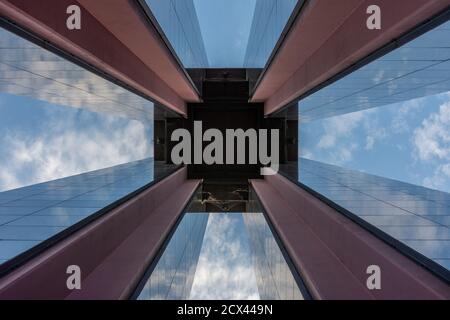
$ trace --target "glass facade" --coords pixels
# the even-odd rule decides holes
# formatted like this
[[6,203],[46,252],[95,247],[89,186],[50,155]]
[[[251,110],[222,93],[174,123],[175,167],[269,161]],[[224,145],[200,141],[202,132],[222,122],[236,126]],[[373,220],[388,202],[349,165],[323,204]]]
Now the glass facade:
[[248,231],[250,243],[252,251],[252,257],[259,295],[262,300],[303,300],[303,296],[281,251],[262,213],[248,213],[243,215],[245,225]]
[[208,214],[201,213],[195,214],[186,214],[178,226],[176,231],[164,251],[150,277],[144,287],[138,298],[140,300],[185,300],[189,299],[202,245],[208,219]]
[[296,300],[304,298],[262,213],[186,213],[148,279],[138,297],[142,300],[179,299],[200,300],[269,299],[273,300],[280,299]]
[[191,293],[191,299],[198,300],[237,300],[259,299],[258,286],[257,288],[256,276],[252,262],[252,251],[242,213],[209,213],[208,223]]
[[186,68],[204,68],[209,66],[208,59],[206,52],[198,19],[193,0],[168,0],[164,1],[158,0],[145,0],[164,32],[181,61]]
[[[359,224],[391,245],[448,279],[450,266],[450,22],[446,22],[364,65],[354,69],[320,89],[296,100],[270,119],[257,118],[241,118],[246,123],[255,120],[255,126],[281,129],[280,172],[311,194]],[[19,36],[18,27],[5,20],[6,29],[0,28],[0,272],[2,276],[136,195],[179,168],[170,164],[170,133],[181,127],[188,128],[192,119],[185,119],[71,61],[69,57],[46,50],[46,44],[29,36]],[[299,275],[271,224],[242,170],[236,177],[226,171],[227,179],[205,179],[151,265],[138,290],[138,300],[302,300],[310,297]],[[147,5],[185,68],[264,68],[290,18],[305,0],[220,0],[216,3],[206,0],[140,0],[145,10]],[[233,77],[242,71],[209,70],[209,77],[204,78],[203,100],[211,105],[227,103],[227,114],[235,107],[251,108],[247,105],[248,81],[251,87],[259,70],[246,70],[246,77]],[[212,83],[212,91],[224,84],[222,97],[208,96],[206,88]],[[207,2],[216,10],[211,16],[204,8]],[[200,104],[190,103],[187,108],[191,111]],[[203,73],[191,69],[190,75]],[[186,170],[191,179],[193,170]]]
[[33,101],[42,101],[54,106],[65,106],[83,109],[94,112],[106,113],[112,116],[118,116],[141,121],[153,122],[154,104],[118,86],[43,48],[4,29],[0,29],[0,100],[7,100],[12,95],[26,97]]
[[[11,264],[22,263],[25,252],[36,252],[52,241],[64,237],[65,231],[77,229],[129,197],[133,193],[173,172],[177,166],[165,165],[163,152],[154,152],[154,128],[165,128],[165,117],[177,117],[161,107],[33,43],[5,29],[0,30],[0,271]],[[157,130],[158,148],[164,151],[164,132]]]
[[[127,162],[153,157],[153,132],[155,113],[155,104],[65,59],[10,31],[0,28],[0,191],[4,191],[112,166]],[[130,144],[128,140],[136,140],[136,144]]]
[[263,68],[271,54],[285,26],[299,0],[257,0],[251,29],[246,52],[244,64],[244,67],[249,68]]
[[141,188],[148,185],[153,181],[160,179],[174,170],[173,166],[155,163],[153,159],[145,159],[108,168],[21,188],[0,193],[0,264],[11,259],[93,215],[103,209],[114,205]]
[[[249,213],[244,215],[244,221],[249,234],[250,241],[253,254],[252,255],[260,298],[263,300],[303,300],[305,291],[301,291],[295,278],[285,258],[287,254],[282,252],[278,244],[266,219],[262,213]],[[254,212],[261,212],[263,209],[253,189],[251,189],[249,196],[249,211]]]
[[[157,19],[169,41],[186,68],[260,68],[264,67],[298,1],[294,0],[251,0],[247,1],[233,0],[220,1],[196,0],[171,0],[167,1],[153,0],[145,0],[149,7]],[[237,24],[240,28],[234,28]]]
[[315,120],[401,102],[450,91],[450,21],[442,25],[378,59],[368,64],[321,90],[299,101],[300,121],[306,122]]
[[[450,78],[449,67],[450,23],[446,22],[398,48],[367,64],[329,85],[296,102],[274,117],[285,117],[288,138],[285,148],[290,152],[281,168],[282,173],[318,195],[333,206],[356,217],[361,222],[401,249],[414,255],[434,269],[444,273],[449,270],[450,240],[449,222],[450,214]],[[299,126],[293,131],[292,125]]]
[[390,179],[307,159],[299,158],[298,173],[294,173],[298,168],[293,165],[291,173],[287,167],[283,171],[293,177],[298,176],[298,181],[340,207],[345,209],[397,240],[446,268],[450,269],[450,210],[450,194]]

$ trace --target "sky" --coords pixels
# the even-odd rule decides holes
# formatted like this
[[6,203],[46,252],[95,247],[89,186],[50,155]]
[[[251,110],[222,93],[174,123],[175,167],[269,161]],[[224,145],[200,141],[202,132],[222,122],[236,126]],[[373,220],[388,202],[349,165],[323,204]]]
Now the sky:
[[255,8],[256,0],[194,0],[194,4],[196,9],[202,35],[209,62],[211,67],[240,67],[244,64],[244,60]]
[[139,296],[139,299],[170,299],[183,297],[189,300],[242,300],[277,299],[281,298],[292,299],[301,299],[302,295],[297,286],[284,257],[275,240],[263,214],[259,212],[243,213],[222,213],[188,212],[184,216]]
[[[259,1],[255,0],[188,0],[184,1],[176,0],[167,1],[151,0],[146,1],[184,65],[189,68],[201,68],[205,67],[220,68],[241,68],[245,66],[262,68],[273,49],[296,3],[296,0]],[[208,62],[202,57],[192,57],[205,50]],[[195,15],[198,19],[199,32],[195,25]],[[249,47],[249,60],[245,59],[248,47]],[[255,22],[256,31],[251,29]],[[251,32],[255,33],[250,37]]]
[[238,213],[222,214],[211,213],[209,217],[201,250],[191,290],[190,299],[197,300],[205,299],[210,300],[258,300],[259,296],[252,256],[252,251],[248,235],[242,214]]
[[[253,212],[251,213],[209,213],[201,250],[196,267],[189,300],[257,300],[261,298],[268,299],[297,299],[302,297],[298,288],[294,290],[295,281],[272,233],[263,214]],[[184,217],[188,217],[199,213],[189,213]],[[264,278],[257,278],[263,274]],[[257,285],[263,284],[262,288]]]
[[[0,192],[16,188],[104,168],[153,156],[153,124],[116,116],[60,105],[16,95],[0,92]],[[403,102],[300,124],[299,133],[300,156],[311,159],[447,192],[450,192],[450,92]],[[191,294],[191,299],[255,299],[259,297],[248,235],[241,215],[215,215],[210,216]],[[194,0],[210,65],[214,67],[234,67],[243,66],[256,0]],[[36,63],[37,70],[43,72],[44,86],[39,88],[36,77],[18,78],[34,84],[37,95],[50,90],[55,83],[61,82],[61,78],[49,85],[45,70],[39,70],[40,62],[55,62],[55,71],[61,61],[42,50],[29,61]],[[102,92],[102,86],[94,87],[98,81],[87,72],[78,79],[70,78],[72,87],[80,86],[79,92],[69,92],[68,96],[79,95],[87,86],[94,93]],[[116,92],[118,97],[124,96],[113,87],[108,91],[106,101]],[[61,86],[55,86],[49,97],[60,90]],[[23,61],[16,61],[18,71]],[[32,50],[24,50],[23,55],[29,54]],[[13,59],[4,55],[0,60]]]
[[450,92],[430,96],[390,105],[300,124],[299,137],[300,155],[307,158],[394,179],[443,191],[450,192]]
[[[0,93],[0,191],[6,190],[107,167],[152,156],[152,125],[129,119],[57,105],[20,96]],[[304,157],[443,191],[450,192],[450,92],[400,103],[301,124],[300,129],[300,153]]]
[[54,105],[46,102],[15,95],[0,93],[0,191],[52,180],[80,173],[91,171],[153,156],[153,149],[152,145],[153,133],[152,124],[109,115],[60,105]]

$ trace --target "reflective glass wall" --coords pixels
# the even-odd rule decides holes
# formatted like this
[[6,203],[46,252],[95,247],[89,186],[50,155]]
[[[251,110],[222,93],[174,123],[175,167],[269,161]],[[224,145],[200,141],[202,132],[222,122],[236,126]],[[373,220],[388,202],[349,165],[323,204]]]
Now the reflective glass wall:
[[403,248],[434,268],[448,271],[450,267],[450,63],[450,21],[431,30],[387,54],[371,62],[318,91],[296,102],[275,117],[284,117],[286,121],[286,150],[291,150],[282,167],[282,173],[306,187],[334,206],[357,217],[375,228],[383,238],[398,240]]
[[263,68],[272,52],[280,36],[294,9],[298,2],[304,0],[257,0],[251,29],[246,52],[244,64],[244,67],[249,68]]
[[[169,300],[176,299],[199,300],[276,300],[280,299],[293,300],[304,300],[305,290],[301,290],[296,279],[293,275],[285,257],[278,244],[254,194],[244,202],[248,212],[237,212],[230,207],[230,212],[206,212],[211,193],[198,191],[181,221],[154,267],[150,266],[150,276],[142,282],[136,297],[142,300]],[[240,189],[241,194],[248,193]],[[198,212],[190,211],[197,208]],[[213,200],[219,202],[227,202],[220,200]]]
[[209,62],[209,67],[214,68],[242,68],[244,64],[245,53],[250,34],[253,17],[255,8],[256,0],[194,0],[194,2],[198,17]]
[[35,250],[36,246],[63,236],[64,231],[84,225],[93,217],[118,204],[131,194],[171,173],[177,167],[166,164],[164,160],[165,127],[166,117],[177,117],[163,108],[85,69],[46,49],[5,29],[0,28],[0,274],[7,264],[19,262],[27,250]]
[[263,68],[275,46],[298,1],[298,0],[172,0],[165,1],[156,0],[144,0],[160,24],[164,33],[186,68]]
[[47,50],[4,29],[0,29],[0,192],[32,184],[43,182],[141,159],[153,157],[153,136],[154,104],[114,84]]
[[172,300],[176,299],[191,300],[257,300],[262,299],[276,300],[280,299],[293,300],[302,300],[303,296],[262,213],[186,213],[151,274],[145,283],[138,296],[139,300]]
[[157,20],[178,56],[183,64],[185,68],[207,68],[209,65],[207,57],[196,11],[193,0],[145,0],[151,11]]
[[144,160],[136,161],[108,168],[68,177],[0,193],[0,265],[14,258],[28,250],[74,226],[81,222],[86,223],[94,216],[104,209],[115,205],[131,194],[147,185],[156,179],[160,179],[171,172],[170,167],[160,166],[154,162],[153,157]]
[[303,296],[281,251],[263,214],[261,213],[248,213],[243,216],[245,225],[248,231],[249,239],[252,252],[252,257],[259,296],[263,300],[303,300]]
[[208,218],[208,214],[202,213],[196,214],[187,214],[179,224],[175,233],[165,249],[150,277],[144,287],[138,298],[140,300],[186,300],[190,298],[192,287],[206,228]]
[[[0,91],[2,95],[2,106],[23,104],[28,106],[40,102],[39,107],[56,106],[63,106],[75,108],[82,108],[89,111],[105,113],[111,116],[118,116],[138,120],[153,121],[153,114],[154,104],[114,84],[47,50],[4,29],[0,28]],[[7,99],[18,99],[17,96],[23,99],[11,101]]]

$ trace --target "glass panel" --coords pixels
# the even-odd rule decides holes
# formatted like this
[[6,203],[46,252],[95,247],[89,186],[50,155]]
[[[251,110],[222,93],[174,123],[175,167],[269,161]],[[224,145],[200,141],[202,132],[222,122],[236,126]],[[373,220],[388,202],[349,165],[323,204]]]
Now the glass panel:
[[[418,98],[431,96],[450,91],[450,42],[449,38],[450,28],[450,21],[435,29],[369,64],[350,74],[338,81],[302,100],[299,104],[300,120],[306,122],[377,107],[414,100]],[[405,114],[408,106],[417,104],[421,101],[416,101],[402,107]],[[397,109],[402,106],[397,105]]]
[[263,68],[271,54],[285,26],[299,0],[257,0],[251,29],[246,51],[244,63],[244,67],[249,68]]
[[262,213],[186,213],[144,287],[138,298],[142,300],[182,299],[205,300],[217,299],[222,300],[247,299],[304,299],[300,291]]
[[[0,29],[0,192],[32,184],[39,183],[89,171],[108,167],[153,156],[153,132],[154,104],[36,45],[4,29]],[[137,141],[133,145],[128,141]]]
[[[298,176],[298,181],[312,189],[341,207],[349,211],[394,238],[398,240],[439,264],[447,268],[450,257],[450,194],[394,180],[307,159],[300,157],[298,167],[292,166],[290,171],[286,165],[282,170],[292,177]],[[295,170],[299,170],[296,175]]]
[[154,180],[168,174],[171,168],[156,162],[152,158],[138,161],[52,181],[31,186],[0,193],[0,260],[4,261],[9,260],[30,248],[70,227],[97,212],[103,208],[111,205]]
[[450,22],[446,22],[403,46],[368,64],[328,86],[293,104],[288,110],[276,116],[286,118],[288,156],[281,172],[318,193],[340,207],[352,213],[448,270],[450,258],[450,233],[449,229],[450,203]]
[[94,112],[103,112],[113,116],[118,116],[143,121],[153,121],[153,113],[154,107],[153,103],[134,94],[84,69],[79,66],[28,41],[0,27],[0,90],[2,102],[1,106],[5,108],[9,105],[20,105],[45,107],[50,106],[66,106],[83,109]]
[[[151,0],[145,0],[149,7],[157,19],[169,41],[186,68],[238,68],[242,67],[251,68],[263,68],[271,53],[296,4],[297,0],[192,0],[171,0],[167,1]],[[239,28],[234,27],[239,24]]]
[[205,68],[209,66],[208,60],[196,10],[193,0],[168,0],[164,1],[158,0],[145,0],[163,30],[165,35],[170,42],[184,66],[187,68]]
[[[153,181],[160,179],[174,170],[174,166],[166,165],[160,160],[165,156],[162,151],[156,160],[154,156],[154,125],[164,129],[164,116],[170,115],[151,102],[124,89],[43,48],[4,29],[0,29],[0,265],[80,222],[86,222],[86,218],[113,204]],[[166,133],[157,131],[157,138]],[[157,143],[159,149],[164,149]]]

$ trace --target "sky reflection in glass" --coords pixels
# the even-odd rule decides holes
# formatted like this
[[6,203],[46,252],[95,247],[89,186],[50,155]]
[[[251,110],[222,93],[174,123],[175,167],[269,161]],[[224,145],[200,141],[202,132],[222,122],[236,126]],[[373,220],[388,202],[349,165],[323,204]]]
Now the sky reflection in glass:
[[81,108],[96,112],[102,112],[112,115],[125,117],[142,121],[153,121],[153,103],[134,94],[56,55],[0,27],[0,92],[28,97],[35,100],[45,101],[53,105],[60,105]]
[[146,158],[153,157],[153,134],[154,104],[82,68],[77,65],[26,40],[7,30],[0,29],[0,191],[3,191],[52,180]]
[[149,184],[156,179],[160,179],[174,170],[175,167],[154,162],[151,158],[112,167],[30,186],[0,193],[0,263],[15,257],[30,248],[68,228],[104,208],[111,205],[139,189]]
[[450,264],[450,232],[449,228],[450,206],[450,22],[446,22],[403,46],[368,64],[298,102],[299,132],[298,143],[300,159],[287,173],[311,189],[447,269]]
[[154,104],[74,64],[4,29],[0,29],[0,265],[92,215],[169,172],[171,168],[162,168],[153,162],[153,136]]
[[340,206],[380,229],[387,234],[448,269],[450,264],[450,194],[413,185],[382,177],[372,175],[302,158],[300,158],[298,165],[298,181]]
[[204,299],[208,300],[215,299],[223,300],[240,299],[304,299],[279,248],[263,215],[258,213],[186,213],[154,270],[140,294],[138,299]]
[[209,66],[208,58],[206,52],[197,14],[194,0],[145,0],[150,9],[157,20],[163,31],[185,68],[205,68]]
[[247,68],[263,68],[266,64],[273,50],[295,7],[299,1],[297,0],[257,0],[251,29],[245,56],[244,65]]
[[274,48],[298,0],[171,0],[165,1],[145,0],[161,26],[165,35],[168,39],[183,64],[187,68],[263,68]]
[[338,115],[400,102],[450,91],[450,22],[448,22],[423,35],[403,46],[355,71],[334,83],[302,100],[299,105],[300,121],[306,122]]

